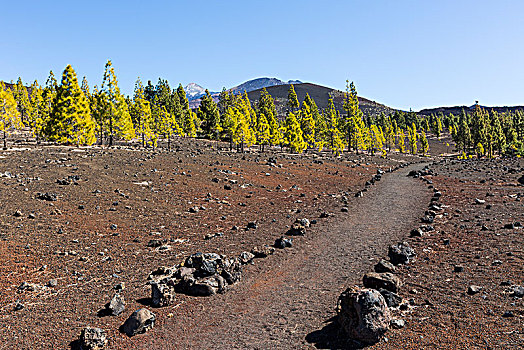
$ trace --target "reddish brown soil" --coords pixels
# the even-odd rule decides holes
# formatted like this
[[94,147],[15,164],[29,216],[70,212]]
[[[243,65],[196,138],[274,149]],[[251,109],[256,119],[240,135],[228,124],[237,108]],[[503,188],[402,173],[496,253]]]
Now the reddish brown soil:
[[[381,167],[385,169],[399,164],[398,160],[351,154],[338,161],[328,156],[258,153],[240,154],[211,150],[207,143],[191,140],[180,143],[176,152],[158,152],[124,149],[77,149],[51,146],[1,152],[0,173],[10,172],[15,178],[1,177],[0,195],[3,199],[0,214],[1,233],[0,266],[1,349],[67,348],[85,326],[98,326],[108,331],[111,348],[143,348],[152,340],[158,349],[177,345],[168,333],[177,329],[185,347],[191,340],[191,332],[214,332],[194,325],[207,322],[216,304],[222,303],[222,311],[231,297],[237,298],[236,311],[244,309],[240,300],[254,303],[256,295],[266,299],[279,285],[283,287],[302,257],[323,256],[323,247],[328,243],[319,239],[328,231],[334,231],[343,216],[340,212],[342,196],[347,195],[351,207],[357,203],[353,195]],[[273,243],[297,217],[317,218],[322,211],[333,211],[338,215],[313,229],[310,237],[297,240],[296,248],[278,254],[246,269],[244,281],[225,294],[207,299],[182,297],[180,307],[156,309],[157,325],[150,333],[129,339],[117,330],[131,312],[143,306],[150,294],[146,281],[148,274],[159,266],[171,266],[182,261],[186,255],[199,251],[216,252],[233,256],[254,246]],[[118,317],[98,317],[97,313],[113,296],[112,286],[125,281],[126,312]],[[316,316],[319,323],[332,312],[332,307],[348,273],[337,267],[339,284],[314,291],[326,295],[325,310],[319,310]],[[171,249],[163,252],[146,246],[150,239],[166,239]],[[55,203],[35,198],[38,192],[52,192],[59,196]],[[59,185],[55,180],[79,174],[78,185]],[[18,291],[17,287],[24,281],[40,285],[36,291]],[[355,251],[345,264],[359,263],[359,252]],[[267,159],[274,156],[282,168],[267,166]],[[204,241],[205,234],[223,232],[222,237]],[[207,209],[191,215],[187,210],[194,206],[203,206]],[[249,221],[258,221],[257,230],[244,230]],[[228,180],[237,180],[230,191],[223,189]],[[57,279],[57,287],[43,287],[51,279]],[[26,307],[14,312],[16,300]],[[376,243],[380,249],[392,238]],[[289,300],[289,307],[301,307]],[[22,212],[21,218],[13,215],[18,210]],[[372,250],[365,253],[366,259],[372,256]],[[188,323],[184,326],[178,326],[181,319]],[[296,253],[299,260],[290,260]],[[272,310],[260,310],[270,315]],[[145,181],[149,185],[136,185]],[[254,304],[245,310],[253,310]]]
[[[407,283],[401,294],[405,299],[413,299],[414,307],[399,315],[407,321],[404,329],[391,331],[387,336],[389,341],[379,344],[377,349],[524,349],[524,303],[522,299],[511,297],[509,291],[510,285],[524,285],[524,233],[522,228],[504,229],[505,223],[524,222],[523,187],[516,182],[517,178],[523,175],[524,165],[523,160],[473,160],[462,162],[448,159],[432,167],[439,175],[426,177],[443,193],[440,202],[445,205],[442,217],[437,217],[434,226],[436,231],[423,237],[410,240],[418,255],[417,260],[400,271],[400,277]],[[483,290],[475,295],[468,295],[466,291],[470,285],[482,286]],[[455,264],[464,267],[464,272],[453,272]],[[486,200],[486,204],[476,204],[476,199]],[[502,317],[507,312],[511,312],[513,317]]]

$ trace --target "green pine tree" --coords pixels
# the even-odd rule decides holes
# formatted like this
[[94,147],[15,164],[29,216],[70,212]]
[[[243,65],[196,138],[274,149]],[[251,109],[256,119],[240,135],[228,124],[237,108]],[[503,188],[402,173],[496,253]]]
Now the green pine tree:
[[90,114],[89,103],[78,83],[77,76],[71,65],[68,65],[63,72],[61,83],[58,87],[55,102],[50,116],[45,127],[47,136],[49,140],[60,143],[66,143],[78,145],[92,145],[95,141],[95,124]]

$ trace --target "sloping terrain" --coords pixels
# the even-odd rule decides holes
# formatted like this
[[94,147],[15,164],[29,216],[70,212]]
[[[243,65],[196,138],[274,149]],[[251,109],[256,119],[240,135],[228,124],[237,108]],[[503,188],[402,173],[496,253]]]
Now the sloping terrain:
[[[333,96],[335,107],[339,112],[343,112],[344,92],[323,86],[309,83],[293,85],[300,103],[304,100],[306,93],[312,98],[320,109],[327,108],[329,97]],[[269,94],[275,99],[275,103],[278,115],[282,116],[286,115],[289,85],[279,85],[266,88]],[[378,115],[381,113],[389,114],[394,112],[395,110],[389,107],[359,96],[359,104],[362,111],[365,115]],[[252,102],[257,101],[260,97],[261,89],[247,93]]]

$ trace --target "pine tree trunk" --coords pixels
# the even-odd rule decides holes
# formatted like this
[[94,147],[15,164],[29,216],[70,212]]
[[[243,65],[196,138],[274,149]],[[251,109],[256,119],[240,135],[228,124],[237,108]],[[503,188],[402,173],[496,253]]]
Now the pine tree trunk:
[[172,135],[168,134],[168,151],[172,150],[171,149],[171,136]]
[[7,149],[6,136],[6,132],[4,128],[3,135],[3,142],[4,146],[3,147],[5,151]]
[[110,148],[113,144],[113,119],[111,116],[110,121],[110,135],[109,146]]

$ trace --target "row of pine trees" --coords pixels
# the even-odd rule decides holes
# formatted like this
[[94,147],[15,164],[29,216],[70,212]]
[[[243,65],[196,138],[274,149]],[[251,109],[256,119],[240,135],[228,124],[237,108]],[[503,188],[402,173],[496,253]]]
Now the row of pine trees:
[[391,117],[382,116],[382,126],[364,117],[359,107],[356,89],[353,83],[348,83],[343,116],[337,110],[331,97],[326,109],[320,110],[308,94],[301,104],[291,84],[289,90],[286,116],[282,119],[277,116],[274,100],[264,88],[257,103],[252,104],[246,92],[236,95],[223,89],[217,104],[207,90],[196,113],[191,108],[182,85],[172,90],[166,80],[160,79],[155,87],[150,82],[144,87],[141,81],[137,80],[132,98],[121,93],[112,63],[108,60],[100,87],[95,86],[91,90],[85,77],[80,84],[73,68],[69,64],[64,71],[59,84],[52,71],[43,87],[35,81],[27,90],[20,79],[10,88],[0,83],[1,122],[0,131],[4,131],[4,148],[8,131],[28,126],[38,142],[43,140],[62,144],[91,145],[96,142],[112,146],[116,140],[138,139],[143,146],[156,147],[159,139],[165,139],[170,149],[172,137],[204,137],[214,140],[229,141],[231,148],[235,147],[240,150],[256,144],[261,148],[276,146],[300,153],[309,149],[328,149],[339,155],[346,149],[358,151],[381,152],[397,148],[402,152],[407,150],[406,139],[411,153],[417,153],[417,142],[419,138],[423,154],[427,152],[428,144],[424,131],[418,133],[416,122],[401,129]]
[[224,89],[217,104],[207,90],[196,112],[191,109],[182,84],[173,90],[166,80],[159,79],[156,87],[149,82],[145,87],[138,78],[132,98],[121,93],[112,63],[108,60],[100,87],[90,88],[85,77],[80,85],[73,67],[67,65],[58,84],[52,71],[43,87],[35,81],[27,90],[20,79],[10,89],[0,82],[0,131],[4,131],[4,147],[6,147],[6,135],[11,130],[28,126],[38,141],[44,140],[62,144],[91,145],[96,142],[112,146],[116,140],[138,139],[143,147],[156,147],[160,139],[166,140],[170,150],[173,137],[203,137],[213,140],[228,141],[231,149],[243,150],[257,144],[263,152],[265,147],[279,146],[298,153],[312,149],[327,149],[339,156],[344,150],[384,154],[393,149],[403,152],[427,154],[429,147],[426,132],[431,132],[439,138],[445,130],[450,133],[463,155],[475,153],[480,156],[493,157],[495,153],[522,152],[524,129],[524,115],[521,111],[499,115],[476,106],[473,113],[468,114],[463,111],[460,117],[440,114],[422,118],[412,111],[408,113],[397,111],[387,116],[383,113],[376,117],[363,115],[360,109],[355,84],[347,82],[342,115],[335,107],[333,96],[329,99],[327,108],[320,110],[309,95],[300,103],[292,84],[289,89],[286,116],[278,117],[274,100],[264,88],[257,103],[250,102],[247,92],[235,95]]

